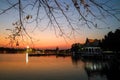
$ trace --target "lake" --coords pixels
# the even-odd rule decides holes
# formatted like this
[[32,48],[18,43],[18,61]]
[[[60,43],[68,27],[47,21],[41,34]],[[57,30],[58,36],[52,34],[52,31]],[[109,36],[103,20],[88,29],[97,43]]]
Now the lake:
[[[28,62],[26,62],[26,54],[22,53],[24,54],[0,54],[0,80],[109,80],[111,79],[112,80],[111,78],[109,79],[109,73],[111,74],[112,73],[113,75],[113,70],[111,73],[110,67],[108,63],[110,61],[103,61],[89,60],[81,58],[77,56],[60,57],[58,56],[40,56],[28,57]],[[114,76],[113,77],[114,79]]]

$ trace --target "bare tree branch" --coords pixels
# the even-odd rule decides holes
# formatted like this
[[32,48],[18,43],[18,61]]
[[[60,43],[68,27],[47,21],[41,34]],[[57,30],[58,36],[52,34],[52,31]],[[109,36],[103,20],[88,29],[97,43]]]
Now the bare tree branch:
[[5,13],[13,8],[19,4],[20,3],[16,3],[12,5],[8,8],[6,9],[4,9],[1,13],[0,11],[0,15],[1,15]]
[[[52,26],[56,35],[58,34],[56,33],[60,33],[60,36],[66,37],[70,38],[69,37],[66,33],[66,26],[70,31],[70,36],[75,34],[73,33],[76,32],[77,32],[76,27],[75,25],[79,23],[84,25],[91,29],[93,27],[99,29],[97,21],[101,22],[105,24],[107,23],[102,20],[105,19],[110,16],[114,18],[119,22],[120,22],[120,17],[117,16],[120,14],[120,8],[117,7],[117,8],[113,6],[112,7],[108,4],[113,0],[104,0],[100,1],[94,0],[69,0],[69,2],[66,0],[32,0],[34,1],[26,0],[31,2],[25,2],[22,0],[15,0],[17,1],[13,3],[8,0],[5,1],[11,6],[5,9],[1,10],[0,15],[1,15],[14,8],[14,9],[18,10],[19,16],[19,21],[18,21],[15,23],[14,24],[15,27],[13,32],[11,33],[13,34],[9,36],[11,40],[11,42],[13,42],[11,38],[15,38],[19,35],[23,37],[22,35],[23,31],[29,38],[33,43],[32,38],[27,31],[25,24],[27,24],[35,22],[36,24],[36,26],[34,26],[32,31],[35,31],[37,27],[38,28],[40,23],[43,21],[44,21],[48,22],[43,30],[44,30],[49,27],[47,26]],[[35,11],[34,14],[31,15],[29,12],[25,11],[25,10],[29,8],[31,8],[31,11]],[[65,21],[65,26],[61,20],[60,19]],[[6,29],[9,31],[13,31],[11,29]],[[29,22],[29,19],[31,19],[31,22]],[[15,42],[18,43],[18,41]],[[96,22],[95,19],[97,20]],[[40,28],[41,30],[41,27]]]

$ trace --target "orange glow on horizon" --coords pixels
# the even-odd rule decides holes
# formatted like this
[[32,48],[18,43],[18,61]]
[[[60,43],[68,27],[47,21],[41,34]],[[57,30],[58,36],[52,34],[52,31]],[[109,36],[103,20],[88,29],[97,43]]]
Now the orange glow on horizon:
[[[54,48],[59,47],[61,49],[67,49],[71,48],[71,45],[75,43],[84,43],[84,39],[82,39],[78,38],[75,42],[74,39],[68,40],[66,37],[66,42],[63,37],[56,37],[53,33],[53,36],[50,32],[49,34],[47,33],[48,34],[37,35],[37,34],[33,36],[32,34],[33,38],[35,38],[33,41],[32,39],[33,43],[32,43],[30,39],[28,39],[24,38],[24,40],[21,38],[18,39],[19,45],[20,46],[16,46],[16,44],[14,41],[13,47],[16,48],[26,48],[26,46],[29,46],[30,48],[34,48],[49,49],[56,49]],[[11,47],[9,43],[10,43],[10,40],[5,38],[7,37],[6,36],[8,35],[2,35],[1,33],[0,40],[0,47]]]

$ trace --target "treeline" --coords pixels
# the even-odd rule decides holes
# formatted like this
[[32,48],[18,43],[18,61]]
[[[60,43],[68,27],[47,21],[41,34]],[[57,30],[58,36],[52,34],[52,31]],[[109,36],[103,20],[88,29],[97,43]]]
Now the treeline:
[[73,44],[72,44],[71,48],[71,52],[79,53],[81,50],[83,46],[83,45],[79,43],[75,43]]
[[[115,32],[110,31],[107,35],[106,34],[102,40],[99,40],[99,42],[97,46],[100,47],[102,47],[100,48],[104,51],[112,51],[119,52],[120,54],[120,29],[116,29]],[[86,47],[85,44],[75,43],[73,45],[72,43],[71,50],[72,52],[79,53],[81,51],[82,47]],[[90,46],[91,46],[91,45],[90,44]]]
[[19,48],[20,49],[16,48],[12,48],[0,47],[0,53],[13,53],[22,52],[26,50],[27,49],[23,49]]
[[116,29],[116,31],[114,32],[110,31],[106,36],[105,34],[104,40],[103,38],[100,44],[100,47],[104,50],[116,51],[120,51],[120,29]]

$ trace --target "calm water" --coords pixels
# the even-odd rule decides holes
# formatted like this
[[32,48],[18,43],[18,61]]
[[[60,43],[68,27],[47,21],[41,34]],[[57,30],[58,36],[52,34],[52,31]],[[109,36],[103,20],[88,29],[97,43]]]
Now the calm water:
[[108,75],[105,75],[108,73],[102,72],[104,68],[106,71],[107,66],[108,68],[109,66],[105,60],[104,62],[98,61],[98,62],[91,60],[93,61],[87,60],[82,60],[81,58],[77,57],[64,57],[48,56],[32,57],[28,57],[28,63],[26,63],[26,54],[0,54],[0,80],[108,80]]

